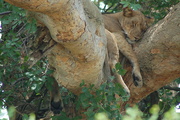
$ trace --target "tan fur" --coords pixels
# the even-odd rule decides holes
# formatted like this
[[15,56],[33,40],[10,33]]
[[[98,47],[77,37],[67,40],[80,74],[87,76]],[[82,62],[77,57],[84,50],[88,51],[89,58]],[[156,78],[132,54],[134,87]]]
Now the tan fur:
[[[154,19],[152,18],[147,18],[139,11],[134,11],[128,8],[124,8],[122,12],[117,13],[113,14],[105,14],[103,15],[104,23],[106,31],[107,41],[108,45],[107,45],[109,60],[109,64],[111,68],[112,69],[113,69],[115,65],[119,60],[119,51],[130,61],[133,67],[133,72],[132,70],[135,85],[139,87],[142,87],[143,83],[142,76],[141,76],[139,64],[136,56],[130,44],[128,43],[134,43],[140,39],[145,31],[148,27],[148,25],[154,21]],[[125,84],[121,76],[115,73],[115,76],[117,80],[124,88],[128,93],[129,91],[129,90],[127,86]],[[125,37],[127,36],[128,38]]]
[[[107,30],[105,30],[107,38],[107,50],[108,54],[107,52],[108,58],[108,62],[111,69],[111,70],[114,69],[115,69],[115,65],[119,60],[119,50],[117,44],[117,40],[115,36],[110,32]],[[119,73],[114,73],[114,74],[116,78],[116,82],[120,83],[124,88],[127,92],[128,93],[130,93],[130,90],[129,89],[124,82],[121,76],[122,75],[117,74]]]

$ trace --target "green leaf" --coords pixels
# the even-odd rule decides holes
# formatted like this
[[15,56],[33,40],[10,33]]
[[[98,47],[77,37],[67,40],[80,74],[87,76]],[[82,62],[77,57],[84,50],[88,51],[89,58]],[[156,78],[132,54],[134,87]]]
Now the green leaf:
[[117,70],[122,69],[122,65],[120,63],[116,63],[115,66],[116,71]]
[[151,109],[150,108],[150,113],[153,114],[159,114],[157,113],[161,110],[160,109],[158,105],[153,105]]
[[130,4],[130,6],[133,10],[137,10],[141,8],[142,8],[140,4]]
[[122,1],[119,3],[123,4],[123,8],[128,7],[130,4],[130,2],[126,1]]
[[163,120],[179,120],[180,116],[180,113],[176,112],[173,106],[171,109],[164,114],[164,116]]
[[8,116],[11,118],[15,117],[15,114],[16,110],[14,106],[10,106],[12,107],[9,107],[8,112]]
[[36,117],[34,113],[32,113],[29,115],[29,119],[27,120],[36,120]]
[[52,90],[52,87],[54,83],[54,78],[49,76],[44,76],[46,77],[46,81],[45,84],[48,89],[48,90]]
[[125,75],[126,71],[127,70],[121,69],[118,71],[118,74],[123,75]]
[[23,114],[22,119],[24,120],[28,120],[29,116],[27,114]]
[[81,84],[80,82],[80,87],[84,86],[85,84],[84,80],[83,79]]
[[94,117],[95,119],[96,120],[111,120],[108,118],[108,114],[104,112],[100,112],[102,113],[96,113]]
[[180,84],[180,78],[178,78],[174,81],[179,84]]
[[54,71],[55,70],[47,69],[49,70],[45,73],[48,75],[52,74]]
[[85,93],[89,92],[88,91],[88,88],[84,87],[83,89],[82,87],[82,92]]
[[51,120],[70,120],[72,119],[68,118],[65,112],[61,112],[61,115],[59,116],[54,116],[50,117],[53,119]]
[[126,114],[123,118],[123,120],[142,120],[141,116],[143,115],[141,111],[140,112],[137,106],[132,107],[134,108],[127,108],[126,110],[127,116]]

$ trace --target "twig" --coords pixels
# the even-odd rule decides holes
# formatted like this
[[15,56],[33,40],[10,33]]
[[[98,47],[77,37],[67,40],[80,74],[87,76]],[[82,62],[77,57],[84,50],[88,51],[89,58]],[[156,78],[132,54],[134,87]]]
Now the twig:
[[163,88],[176,91],[180,91],[180,88],[176,87],[174,87],[164,86]]
[[115,5],[113,3],[109,8],[105,10],[105,13],[109,10]]
[[0,15],[6,15],[12,13],[12,11],[8,11],[0,13]]

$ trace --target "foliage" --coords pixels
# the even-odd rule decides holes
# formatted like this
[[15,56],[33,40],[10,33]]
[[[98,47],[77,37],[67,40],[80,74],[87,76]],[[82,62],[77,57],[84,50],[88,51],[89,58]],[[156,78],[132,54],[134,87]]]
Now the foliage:
[[[89,88],[85,87],[82,88],[82,93],[78,98],[78,100],[76,104],[78,109],[82,107],[83,109],[87,109],[86,112],[83,113],[87,116],[88,116],[88,120],[93,120],[94,118],[95,113],[103,112],[107,114],[107,116],[111,119],[120,119],[121,117],[121,115],[119,113],[120,106],[118,103],[121,101],[127,101],[129,96],[126,93],[124,89],[121,88],[123,87],[119,85],[121,84],[116,84],[109,82],[111,83],[105,83],[101,85],[99,89],[96,90],[92,84]],[[115,97],[115,95],[118,95],[122,97]],[[82,87],[85,84],[81,84]]]
[[[32,19],[30,23],[26,17],[26,11],[20,8],[8,4],[1,0],[0,3],[0,13],[4,13],[0,16],[0,20],[2,23],[2,37],[0,43],[0,107],[7,107],[14,106],[25,107],[22,109],[26,109],[26,107],[32,107],[33,104],[41,104],[44,97],[44,91],[50,88],[53,78],[49,76],[52,72],[52,71],[48,69],[48,63],[46,59],[39,61],[36,65],[31,68],[29,68],[28,62],[29,58],[28,53],[29,49],[28,48],[27,43],[33,39],[36,31],[36,22]],[[13,109],[9,108],[9,113],[11,114]],[[22,114],[23,118],[27,116]],[[18,112],[18,107],[17,107],[16,112]]]
[[[49,69],[48,61],[44,58],[31,68],[29,68],[28,60],[30,59],[28,53],[29,52],[28,43],[33,39],[34,39],[37,28],[36,27],[36,21],[32,19],[29,21],[26,17],[26,11],[20,8],[11,5],[6,3],[2,0],[0,0],[0,14],[0,20],[2,23],[2,37],[0,40],[0,108],[8,108],[8,113],[10,117],[13,117],[15,112],[19,113],[20,117],[18,118],[26,120],[28,119],[32,120],[35,119],[35,114],[41,117],[45,114],[43,110],[49,105],[49,97],[47,93],[46,95],[48,89],[51,89],[52,81],[55,79],[50,76],[53,71]],[[173,109],[170,109],[172,105],[177,105],[180,100],[179,96],[173,97],[172,95],[172,91],[164,88],[158,89],[158,95],[159,97],[157,101],[158,106],[154,106],[150,102],[155,97],[148,96],[146,99],[146,103],[142,102],[144,107],[142,111],[144,112],[143,116],[137,107],[131,108],[126,109],[126,115],[122,117],[119,113],[119,108],[121,107],[117,103],[121,100],[125,101],[128,97],[120,85],[109,82],[102,84],[100,88],[95,91],[93,84],[88,89],[85,85],[85,83],[81,83],[82,89],[82,93],[75,102],[77,110],[81,108],[86,109],[85,115],[87,115],[90,120],[93,119],[100,120],[103,116],[103,120],[107,119],[117,119],[121,118],[124,120],[128,120],[136,118],[140,119],[144,119],[149,118],[149,120],[154,120],[160,116],[164,116],[163,120],[167,120],[169,119],[174,120],[180,116],[174,112]],[[158,20],[162,19],[168,12],[172,6],[179,2],[179,0],[94,0],[99,9],[104,13],[109,13],[121,11],[123,7],[129,6],[134,9],[138,9],[142,10],[145,14],[153,16]],[[65,88],[61,87],[61,93],[68,93],[63,96],[62,97],[65,105],[77,98],[72,94],[73,93],[68,92]],[[120,64],[116,64],[114,72],[117,72],[123,75],[125,72]],[[69,119],[66,113],[62,113],[61,116],[56,116],[52,119]],[[122,96],[118,98],[114,97],[115,94]],[[179,83],[180,78],[175,82]],[[79,119],[79,116],[72,119]],[[176,91],[176,95],[180,94]],[[11,106],[17,106],[16,108]],[[151,110],[149,109],[153,106]]]
[[135,10],[136,10],[140,9],[144,14],[148,15],[153,16],[156,20],[157,21],[165,17],[165,15],[169,12],[171,7],[179,2],[179,0],[94,0],[94,2],[99,8],[103,13],[112,13],[122,11],[122,8],[127,6],[133,8]]
[[[146,113],[142,111],[137,107],[139,106],[129,107],[127,106],[125,115],[121,115],[119,109],[120,111],[120,101],[127,101],[129,96],[128,97],[126,93],[119,84],[109,83],[105,83],[101,85],[99,89],[95,89],[93,84],[89,87],[86,87],[85,83],[83,81],[80,86],[82,87],[82,94],[75,100],[76,110],[78,111],[83,109],[84,114],[87,116],[87,120],[120,120],[118,119],[127,120],[157,120],[160,118],[163,120],[168,120],[170,117],[170,120],[176,120],[180,117],[180,113],[176,113],[175,111],[175,107],[173,106],[169,106],[166,110],[162,108],[161,104],[152,104],[148,110],[149,114]],[[72,118],[68,118],[68,116],[63,112],[61,116],[55,116],[54,115],[53,120],[63,119],[72,120],[77,120],[81,118],[81,116],[79,116]],[[120,96],[122,97],[115,97],[115,94]],[[160,97],[164,99],[166,98],[162,97]]]
[[[143,113],[139,110],[137,106],[135,106],[132,108],[127,108],[126,112],[126,116],[125,114],[122,120],[158,120],[159,115],[159,111],[160,109],[158,105],[153,105],[151,109],[150,108],[151,115],[150,117],[146,117],[146,118],[143,117]],[[180,116],[180,114],[175,112],[175,110],[172,106],[171,110],[170,108],[169,111],[167,111],[161,120],[178,120]]]
[[[159,90],[152,93],[145,98],[140,102],[139,101],[138,105],[142,112],[143,111],[145,117],[149,117],[151,113],[150,110],[153,105],[156,104],[158,105],[159,113],[158,112],[158,117],[161,118],[164,116],[165,112],[166,112],[171,109],[172,109],[172,106],[175,106],[178,105],[180,100],[180,93],[180,89],[177,87],[180,81],[180,78],[177,79],[169,85],[167,86],[165,86],[159,89]],[[175,90],[171,90],[171,89],[175,89]],[[176,108],[176,110],[177,109],[178,109],[180,108]],[[178,91],[175,91],[176,89]],[[175,110],[175,108],[175,107],[174,108]]]
[[127,70],[124,70],[122,65],[120,63],[116,63],[115,68],[116,69],[112,71],[116,72],[121,75],[125,75],[126,71]]

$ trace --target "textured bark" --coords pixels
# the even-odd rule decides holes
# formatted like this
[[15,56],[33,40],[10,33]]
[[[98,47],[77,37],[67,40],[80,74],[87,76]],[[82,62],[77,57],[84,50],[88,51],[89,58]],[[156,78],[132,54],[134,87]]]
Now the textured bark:
[[103,67],[106,53],[106,46],[107,42],[105,37],[105,33],[104,26],[102,20],[101,14],[95,5],[91,1],[83,0],[50,0],[44,0],[36,2],[36,0],[29,0],[31,1],[23,0],[6,0],[8,2],[33,12],[30,13],[31,16],[36,18],[39,24],[44,25],[49,29],[51,36],[57,43],[51,51],[47,56],[51,67],[55,69],[54,76],[58,83],[64,86],[71,91],[77,95],[80,91],[80,82],[81,84],[83,79],[86,84],[94,84],[98,87],[102,83],[104,79]]
[[151,93],[168,84],[174,80],[180,77],[180,3],[176,5],[164,19],[160,21],[149,29],[144,36],[141,42],[134,46],[134,49],[138,57],[144,81],[145,82],[143,87],[141,88],[136,88],[133,84],[131,78],[130,72],[125,75],[124,79],[126,80],[131,92],[131,97],[129,101],[127,102],[130,104],[134,104],[138,102],[145,97]]
[[[4,0],[10,3],[23,8],[34,12],[33,14],[35,18],[39,20],[39,23],[45,25],[49,29],[51,36],[58,44],[53,48],[51,52],[48,56],[50,65],[55,69],[54,76],[59,83],[63,85],[71,91],[75,93],[79,93],[79,84],[84,80],[87,84],[91,83],[97,86],[102,83],[105,78],[104,75],[103,65],[105,60],[106,48],[106,41],[105,36],[104,29],[101,16],[96,7],[90,2],[86,0],[78,0],[78,2],[74,0],[43,0],[39,1],[35,0]],[[129,87],[131,91],[131,97],[128,103],[133,104],[138,102],[146,96],[152,92],[156,90],[169,83],[180,76],[180,59],[179,61],[180,53],[180,3],[173,8],[173,9],[166,17],[148,30],[141,41],[134,48],[136,53],[141,67],[143,78],[145,82],[144,87],[140,88],[137,88],[133,85],[130,66],[127,62],[125,67],[128,71],[124,78]]]

